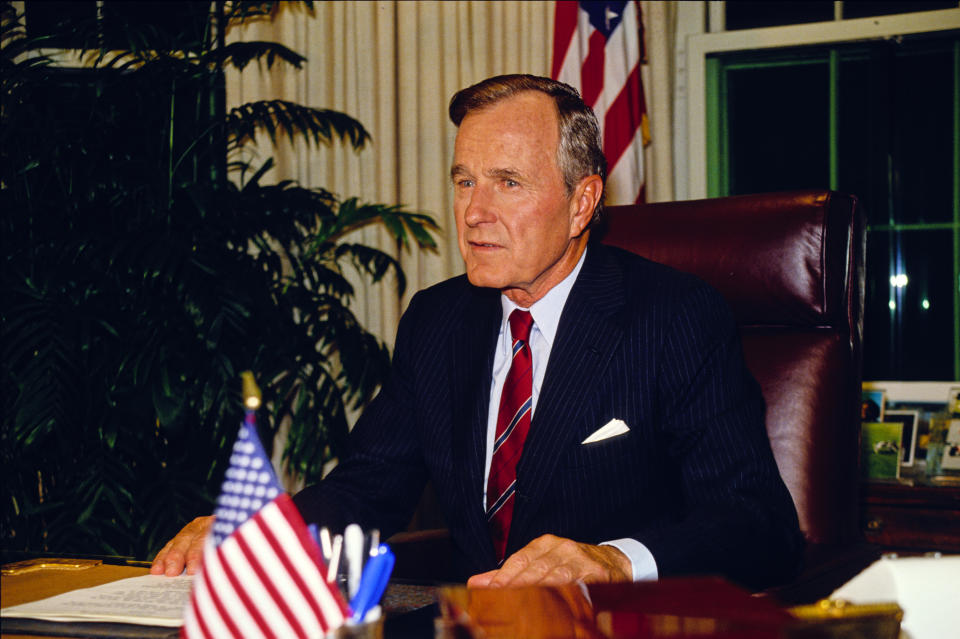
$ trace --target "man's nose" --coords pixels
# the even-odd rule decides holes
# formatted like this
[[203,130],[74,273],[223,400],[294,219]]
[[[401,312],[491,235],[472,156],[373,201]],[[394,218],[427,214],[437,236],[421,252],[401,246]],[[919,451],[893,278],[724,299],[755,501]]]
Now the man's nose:
[[471,189],[469,199],[464,214],[464,221],[469,226],[475,226],[482,223],[492,221],[496,218],[494,207],[492,189],[478,184]]

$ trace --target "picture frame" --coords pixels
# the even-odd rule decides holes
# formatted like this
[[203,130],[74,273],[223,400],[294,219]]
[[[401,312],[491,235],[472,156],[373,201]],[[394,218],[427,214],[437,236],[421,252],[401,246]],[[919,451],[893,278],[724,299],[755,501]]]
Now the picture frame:
[[947,412],[955,414],[960,414],[960,386],[955,387],[951,387],[948,392],[947,405]]
[[902,433],[900,449],[900,467],[911,467],[914,465],[917,441],[918,424],[920,412],[916,410],[887,410],[882,422],[889,423],[897,422],[902,424]]
[[861,422],[883,422],[885,413],[886,393],[885,389],[871,388],[862,388],[862,394],[861,417]]
[[864,479],[871,481],[896,480],[900,478],[900,447],[903,436],[903,422],[863,422],[861,426],[861,471]]
[[941,461],[941,469],[955,473],[960,472],[960,419],[949,419],[947,422],[947,428],[946,439]]

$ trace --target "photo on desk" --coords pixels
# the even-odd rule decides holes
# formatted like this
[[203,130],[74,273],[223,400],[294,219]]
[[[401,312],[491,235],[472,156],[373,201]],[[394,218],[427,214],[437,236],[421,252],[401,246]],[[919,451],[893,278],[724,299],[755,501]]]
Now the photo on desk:
[[884,421],[886,393],[884,389],[862,389],[861,422],[880,422]]
[[960,419],[950,419],[946,421],[946,428],[945,443],[942,454],[941,465],[941,469],[952,471],[956,471],[960,470]]
[[948,392],[948,398],[947,411],[956,414],[960,414],[960,387],[951,387]]
[[911,467],[914,465],[916,448],[919,416],[919,411],[911,410],[887,410],[883,421],[887,423],[902,423],[902,436],[900,444],[901,454],[900,467]]
[[900,475],[900,443],[902,439],[903,424],[899,422],[892,423],[886,422],[863,422],[861,433],[861,471],[864,478],[870,481],[885,480],[897,480]]

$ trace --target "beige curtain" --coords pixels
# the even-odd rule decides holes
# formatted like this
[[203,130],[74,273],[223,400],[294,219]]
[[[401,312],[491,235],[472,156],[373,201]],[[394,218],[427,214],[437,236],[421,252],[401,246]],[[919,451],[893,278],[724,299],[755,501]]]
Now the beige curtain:
[[[274,20],[260,20],[228,33],[228,39],[280,41],[308,58],[301,71],[277,65],[270,71],[252,65],[242,73],[231,73],[227,78],[228,105],[264,98],[285,98],[312,106],[341,110],[360,120],[370,131],[374,143],[359,153],[339,144],[318,150],[299,144],[274,150],[263,144],[258,152],[262,159],[274,155],[277,167],[264,179],[293,178],[308,186],[323,186],[343,197],[357,196],[366,201],[398,203],[433,216],[441,226],[437,252],[405,251],[399,253],[380,229],[362,230],[359,240],[399,254],[407,279],[407,293],[399,300],[392,285],[365,286],[358,282],[354,310],[362,323],[391,345],[401,311],[415,291],[462,272],[453,223],[448,173],[455,130],[445,114],[449,98],[458,89],[495,74],[521,72],[545,75],[549,73],[554,2],[550,1],[348,1],[316,3],[312,12],[299,2],[283,3]],[[676,9],[674,3],[642,2],[648,61],[643,72],[653,142],[646,149],[647,196],[649,201],[673,200],[672,137],[673,50]]]
[[[344,197],[357,196],[366,201],[398,203],[433,216],[441,226],[437,252],[405,251],[399,254],[407,277],[407,293],[399,301],[392,285],[359,286],[353,307],[361,322],[391,346],[401,311],[414,292],[463,271],[456,240],[448,175],[455,129],[445,114],[449,98],[458,89],[492,75],[515,72],[548,74],[552,32],[553,2],[350,1],[316,3],[312,13],[299,3],[284,3],[273,21],[261,20],[227,34],[229,39],[271,39],[283,43],[309,59],[301,71],[276,67],[270,72],[253,67],[227,77],[228,106],[263,98],[285,98],[309,105],[343,111],[362,121],[373,137],[373,145],[358,153],[338,144],[318,151],[299,144],[274,151],[264,145],[259,152],[264,158],[274,154],[278,165],[265,179],[294,178],[306,186],[322,186]],[[383,231],[363,230],[358,240],[398,253]]]
[[641,70],[647,104],[650,133],[650,143],[644,151],[647,202],[672,201],[675,197],[673,162],[673,87],[677,13],[677,2],[641,1],[641,7],[644,26],[647,63]]

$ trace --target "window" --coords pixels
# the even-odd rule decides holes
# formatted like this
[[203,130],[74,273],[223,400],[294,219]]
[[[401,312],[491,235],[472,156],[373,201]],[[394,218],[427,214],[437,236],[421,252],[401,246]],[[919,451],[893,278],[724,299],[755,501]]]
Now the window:
[[[887,16],[899,3],[793,3],[833,6],[832,21],[784,27],[755,28],[735,12],[750,3],[726,2],[726,27],[740,30],[691,36],[688,47],[689,198],[803,188],[829,188],[856,194],[864,205],[868,221],[866,305],[864,323],[864,379],[953,380],[960,376],[960,8]],[[797,7],[811,15],[824,7]],[[877,18],[849,19],[866,11]],[[941,8],[923,2],[920,10]],[[815,19],[792,16],[799,23]]]
[[711,195],[729,195],[802,188],[828,188],[856,194],[864,205],[868,220],[864,379],[938,380],[955,379],[960,373],[960,351],[956,331],[960,298],[957,283],[958,191],[957,84],[960,38],[916,36],[896,40],[717,55],[708,62],[708,69],[717,74],[718,97],[717,120],[708,127],[717,130]]

